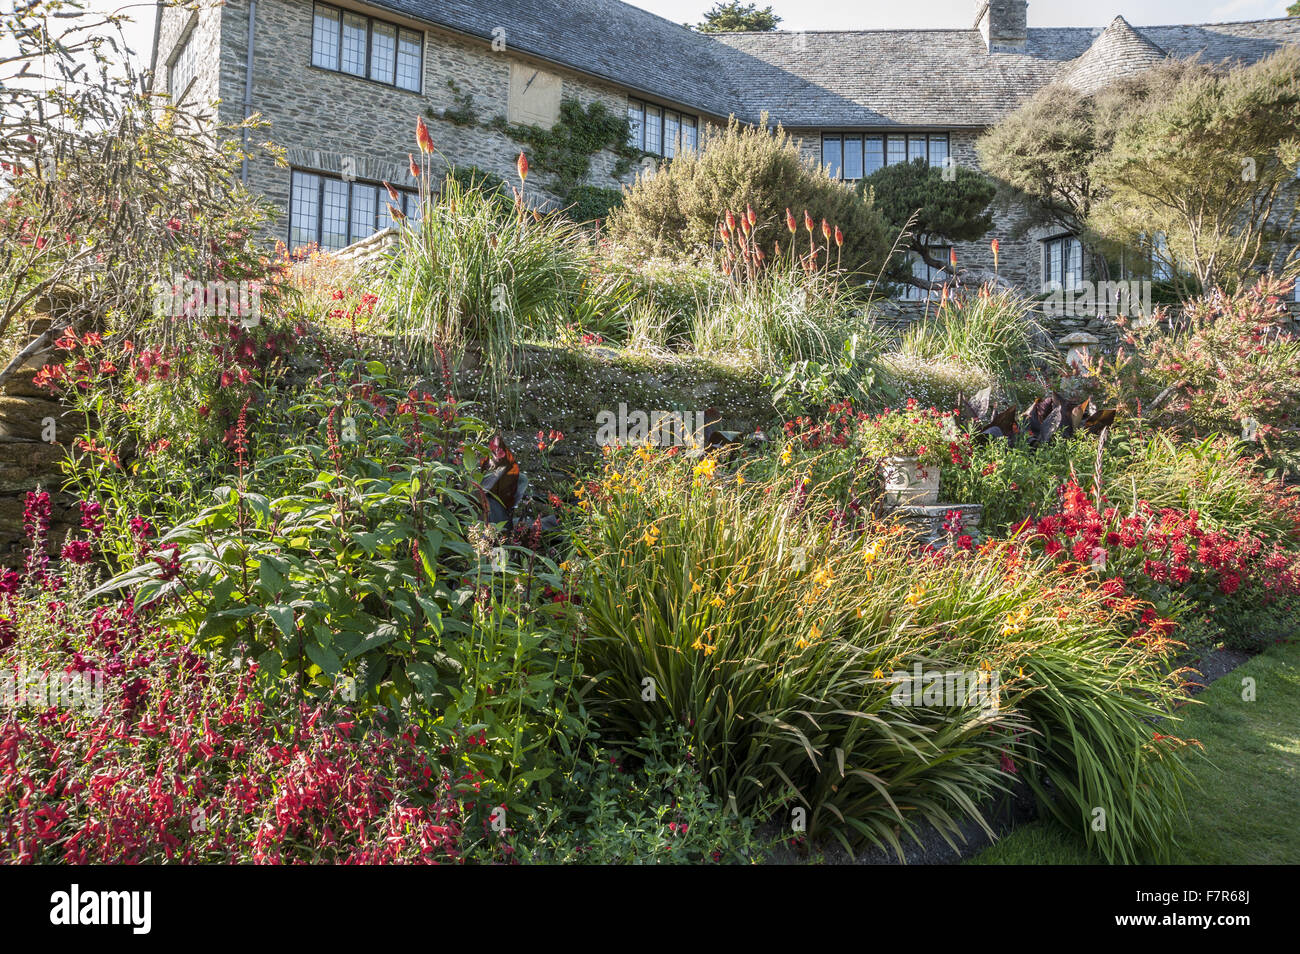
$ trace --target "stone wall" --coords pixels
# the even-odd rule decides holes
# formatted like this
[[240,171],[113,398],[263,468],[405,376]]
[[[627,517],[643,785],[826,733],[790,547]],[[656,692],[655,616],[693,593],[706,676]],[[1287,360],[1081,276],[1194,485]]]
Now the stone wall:
[[[58,545],[79,520],[72,498],[59,492],[63,479],[61,464],[66,455],[65,443],[81,432],[83,422],[72,418],[61,403],[52,399],[48,391],[35,387],[32,380],[37,370],[50,360],[50,350],[35,355],[9,380],[0,396],[0,566],[14,566],[21,563],[25,541],[23,519],[27,492],[39,487],[51,493],[51,539]],[[49,320],[40,319],[35,329],[38,334]]]
[[[522,144],[487,124],[506,115],[511,63],[534,61],[507,48],[497,52],[486,42],[427,27],[387,12],[377,13],[381,18],[423,32],[425,38],[422,90],[418,93],[311,65],[312,0],[265,0],[257,4],[251,110],[271,122],[269,138],[284,149],[288,166],[334,175],[350,170],[356,178],[412,187],[406,155],[416,151],[414,136],[416,118],[424,115],[442,162],[476,166],[515,181],[515,161]],[[229,0],[218,10],[205,14],[218,28],[205,30],[205,71],[219,77],[220,119],[235,122],[244,116],[249,0]],[[536,64],[561,77],[563,97],[586,105],[601,101],[617,116],[627,111],[627,92],[593,78],[536,60]],[[289,203],[290,170],[267,157],[248,162],[248,185],[285,211]],[[613,188],[631,181],[635,171],[615,177],[616,156],[605,149],[593,157],[589,184]],[[191,13],[168,8],[160,34],[159,61],[165,64]],[[544,170],[535,169],[528,182],[529,199],[544,204],[556,201],[553,182]],[[447,111],[463,108],[458,95],[471,97],[473,117],[468,123],[439,118]],[[282,215],[272,228],[274,236],[287,240],[287,216]]]

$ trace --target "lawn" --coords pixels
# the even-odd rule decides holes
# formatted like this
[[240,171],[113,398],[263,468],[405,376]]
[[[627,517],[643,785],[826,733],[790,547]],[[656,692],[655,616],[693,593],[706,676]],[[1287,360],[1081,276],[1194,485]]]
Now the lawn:
[[[1205,760],[1194,764],[1195,784],[1189,793],[1189,816],[1178,834],[1177,862],[1191,864],[1294,864],[1300,861],[1300,831],[1293,822],[1300,813],[1300,728],[1294,715],[1300,707],[1300,641],[1281,642],[1213,683],[1189,712],[1179,732],[1185,737],[1198,739],[1205,747]],[[973,864],[1100,864],[1061,828],[1053,823],[1037,822],[1022,828],[967,862]],[[1254,680],[1255,701],[1245,701],[1247,680]]]

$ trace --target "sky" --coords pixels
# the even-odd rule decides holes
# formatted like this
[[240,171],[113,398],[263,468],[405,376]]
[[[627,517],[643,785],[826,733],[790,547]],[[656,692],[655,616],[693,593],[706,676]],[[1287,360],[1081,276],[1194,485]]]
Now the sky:
[[[1282,17],[1291,0],[1106,0],[1084,3],[1079,0],[1030,0],[1029,26],[1106,26],[1118,13],[1137,26],[1185,23],[1207,23]],[[909,4],[892,0],[770,0],[775,12],[782,18],[780,30],[800,30],[915,28],[970,28],[978,0],[913,0]],[[88,0],[92,9],[125,11],[135,19],[126,37],[143,65],[148,65],[154,20],[153,3],[124,3],[113,0]],[[679,23],[698,22],[714,0],[638,0],[632,4]],[[759,0],[760,7],[769,4]]]

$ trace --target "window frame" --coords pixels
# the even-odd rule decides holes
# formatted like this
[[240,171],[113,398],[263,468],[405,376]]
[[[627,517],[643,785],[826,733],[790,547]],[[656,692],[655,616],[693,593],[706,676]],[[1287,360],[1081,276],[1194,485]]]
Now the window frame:
[[[938,301],[942,298],[942,289],[932,289],[928,291],[907,283],[901,283],[900,293],[896,294],[894,300],[913,302]],[[932,283],[940,276],[948,275],[948,268],[935,268],[924,261],[918,252],[909,252],[912,265],[912,272],[915,277],[922,277],[917,274],[917,265],[923,266],[927,269],[926,279]],[[949,260],[953,246],[948,244],[926,246],[931,256],[941,261]]]
[[[311,67],[375,83],[418,95],[422,94],[425,56],[425,32],[389,19],[373,17],[355,10],[313,0],[313,6],[311,39],[309,45],[309,63]],[[344,35],[348,16],[365,21],[365,32],[362,71],[358,73],[344,67]],[[392,30],[392,48],[391,79],[374,78],[373,74],[375,62],[375,29],[377,25]],[[338,29],[333,45],[333,66],[317,62],[318,18],[321,12],[332,18]],[[417,86],[413,88],[400,83],[402,54],[401,49],[404,34],[418,38],[419,47],[416,74]]]
[[[1066,293],[1074,293],[1080,290],[1085,279],[1086,265],[1082,241],[1073,233],[1062,233],[1042,240],[1041,277],[1040,288],[1042,294],[1050,294],[1059,291]],[[1071,264],[1072,254],[1076,249],[1078,254],[1078,263],[1077,274]],[[1054,264],[1059,264],[1059,277],[1053,273]],[[1059,262],[1054,262],[1055,254],[1059,254]]]
[[[380,225],[381,219],[392,220],[387,208],[391,201],[383,183],[359,178],[346,179],[342,176],[306,168],[292,167],[290,171],[288,212],[286,219],[286,238],[291,251],[311,242],[322,250],[335,251],[368,237],[386,226]],[[324,235],[327,182],[340,183],[345,187],[346,202],[343,219],[346,242],[336,248],[323,244]],[[294,196],[298,177],[314,177],[316,181],[314,191],[315,224],[311,230],[299,229],[305,232],[309,231],[313,237],[306,243],[294,244],[295,220]],[[375,197],[372,215],[375,227],[364,235],[354,235],[356,199],[357,187],[373,188]],[[417,190],[394,186],[402,197],[401,211],[412,221],[419,221],[419,194]]]
[[[698,114],[687,113],[670,107],[629,96],[627,100],[627,111],[630,125],[628,145],[645,153],[671,159],[683,152],[698,149],[701,118]],[[646,145],[652,117],[658,145],[652,149]],[[677,134],[671,144],[668,138],[668,130],[670,119],[676,123]],[[692,145],[688,148],[686,144],[686,129],[691,130]],[[650,114],[652,110],[658,114],[654,118]]]
[[[839,142],[839,167],[831,174],[840,181],[854,183],[869,176],[878,169],[919,158],[913,155],[913,143],[924,139],[927,164],[941,166],[951,154],[951,135],[949,131],[915,131],[869,130],[850,131],[827,129],[820,132],[820,154],[823,167],[829,167],[826,158],[827,139]],[[848,146],[850,142],[860,147],[862,176],[856,178],[846,177]],[[942,142],[944,149],[939,163],[934,162],[936,142]],[[878,157],[879,165],[872,166]]]
[[[167,67],[167,92],[173,103],[180,102],[197,80],[197,55],[193,41],[197,30],[195,24],[185,31],[181,40],[174,49],[174,53]],[[178,90],[176,81],[179,75],[186,80],[182,88]]]

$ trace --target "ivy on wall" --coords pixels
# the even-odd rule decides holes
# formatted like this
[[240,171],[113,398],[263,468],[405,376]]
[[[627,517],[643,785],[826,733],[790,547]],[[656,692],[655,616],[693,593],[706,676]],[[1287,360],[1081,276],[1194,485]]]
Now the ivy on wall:
[[633,162],[648,154],[628,144],[629,122],[627,116],[611,112],[603,102],[594,102],[586,106],[573,99],[562,100],[558,121],[548,130],[535,125],[510,123],[503,115],[480,122],[471,95],[463,92],[453,79],[447,83],[453,94],[454,106],[440,111],[425,109],[429,118],[442,119],[461,126],[478,126],[494,129],[529,148],[530,164],[534,169],[552,176],[555,184],[554,192],[566,202],[586,185],[593,157],[603,150],[609,150],[617,158],[611,175],[619,180],[631,170]]

